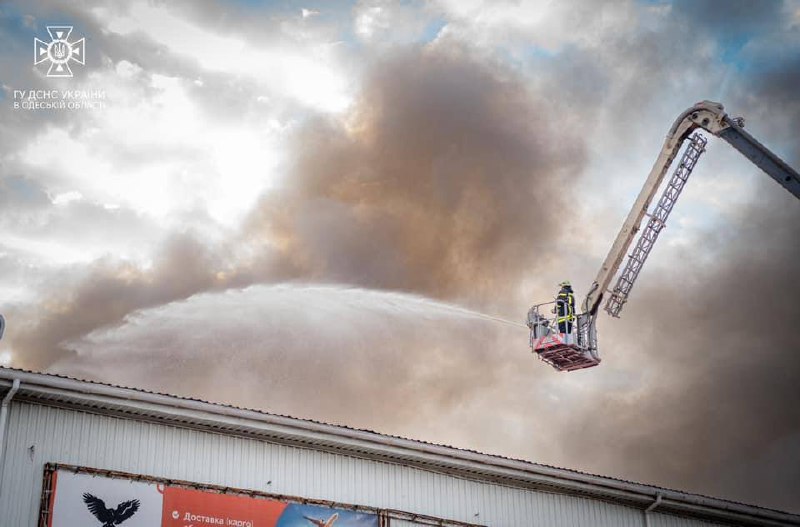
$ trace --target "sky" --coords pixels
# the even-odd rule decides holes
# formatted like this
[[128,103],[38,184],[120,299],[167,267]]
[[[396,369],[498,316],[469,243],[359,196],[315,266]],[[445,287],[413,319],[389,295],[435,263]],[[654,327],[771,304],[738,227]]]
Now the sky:
[[[598,325],[601,366],[568,374],[554,371],[531,355],[526,329],[472,313],[522,322],[530,305],[551,300],[561,280],[570,279],[582,300],[661,148],[666,133],[679,113],[702,99],[721,102],[732,116],[744,116],[746,129],[792,166],[800,167],[800,1],[429,1],[286,2],[13,0],[0,2],[0,306],[7,323],[0,364],[182,395],[408,437],[800,513],[800,389],[800,281],[800,203],[728,145],[712,137],[618,320],[601,315]],[[84,40],[84,59],[68,62],[73,77],[48,77],[49,61],[34,65],[33,38],[51,42],[47,26],[73,26],[68,42]]]

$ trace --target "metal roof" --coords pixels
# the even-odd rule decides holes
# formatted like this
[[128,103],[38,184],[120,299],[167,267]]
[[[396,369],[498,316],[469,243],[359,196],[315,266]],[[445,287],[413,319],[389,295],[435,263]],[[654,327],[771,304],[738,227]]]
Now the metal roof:
[[800,525],[799,515],[701,495],[510,458],[353,428],[184,397],[57,375],[0,367],[0,390],[7,391],[15,378],[21,384],[14,398],[42,404],[168,424],[256,438],[277,443],[295,445],[363,458],[410,465],[461,477],[502,483],[508,485],[585,496],[646,509],[659,499],[658,510],[712,520],[754,525]]

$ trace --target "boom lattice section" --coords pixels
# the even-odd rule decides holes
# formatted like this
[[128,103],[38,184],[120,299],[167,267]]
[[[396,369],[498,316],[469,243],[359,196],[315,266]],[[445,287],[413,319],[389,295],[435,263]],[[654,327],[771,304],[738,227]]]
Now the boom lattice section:
[[635,281],[654,245],[661,231],[666,226],[666,221],[700,156],[705,150],[707,139],[698,132],[691,136],[680,162],[663,192],[659,200],[626,263],[606,304],[605,309],[611,316],[618,317],[629,295]]

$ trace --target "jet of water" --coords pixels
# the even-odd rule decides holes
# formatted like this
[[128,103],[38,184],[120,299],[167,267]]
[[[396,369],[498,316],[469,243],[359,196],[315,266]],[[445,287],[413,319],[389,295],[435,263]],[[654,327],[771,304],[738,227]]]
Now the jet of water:
[[[480,330],[465,323],[480,320],[494,324],[527,327],[509,320],[413,294],[335,285],[285,283],[203,293],[184,300],[132,313],[118,326],[97,330],[65,345],[77,352],[52,367],[52,371],[78,377],[258,407],[268,403],[287,408],[309,408],[309,396],[318,408],[348,393],[353,405],[365,392],[384,402],[400,396],[410,386],[428,385],[433,377],[443,394],[458,393],[463,383],[474,385],[491,380],[488,350],[511,350],[526,341],[489,327]],[[397,394],[377,396],[391,387]]]

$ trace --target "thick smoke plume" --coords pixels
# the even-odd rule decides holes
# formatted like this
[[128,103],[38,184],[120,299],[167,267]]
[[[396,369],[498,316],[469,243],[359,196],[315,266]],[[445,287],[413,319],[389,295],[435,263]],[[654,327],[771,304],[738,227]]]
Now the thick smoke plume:
[[583,142],[556,126],[544,101],[529,91],[509,73],[456,55],[432,53],[411,53],[375,67],[359,105],[344,127],[338,122],[318,120],[299,132],[297,160],[280,190],[266,195],[248,227],[251,234],[275,241],[284,257],[303,271],[304,277],[424,293],[440,298],[464,298],[486,300],[513,296],[521,278],[555,235],[559,209],[565,205],[567,178],[582,169]]

